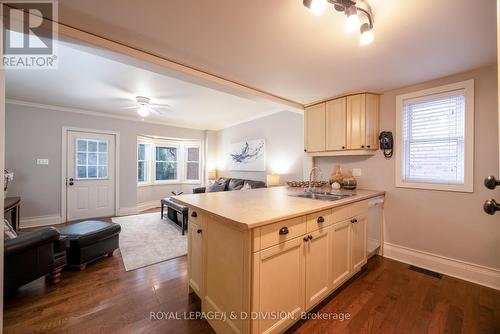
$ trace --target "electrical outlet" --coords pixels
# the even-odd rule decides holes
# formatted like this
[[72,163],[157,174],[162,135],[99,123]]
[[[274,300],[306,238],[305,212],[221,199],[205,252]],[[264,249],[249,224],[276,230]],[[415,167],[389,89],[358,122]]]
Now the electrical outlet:
[[352,175],[358,177],[362,176],[362,169],[360,168],[353,168],[352,173],[354,174]]
[[49,165],[49,159],[43,159],[39,158],[37,159],[36,160],[36,164],[39,165]]

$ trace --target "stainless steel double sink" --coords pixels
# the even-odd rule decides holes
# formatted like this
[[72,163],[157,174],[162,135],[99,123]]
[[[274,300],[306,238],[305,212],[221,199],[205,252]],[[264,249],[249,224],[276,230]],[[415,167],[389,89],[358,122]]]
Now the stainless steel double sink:
[[306,198],[318,200],[329,201],[334,201],[339,200],[356,195],[353,193],[329,192],[306,191],[302,193],[294,194],[290,194],[289,196]]

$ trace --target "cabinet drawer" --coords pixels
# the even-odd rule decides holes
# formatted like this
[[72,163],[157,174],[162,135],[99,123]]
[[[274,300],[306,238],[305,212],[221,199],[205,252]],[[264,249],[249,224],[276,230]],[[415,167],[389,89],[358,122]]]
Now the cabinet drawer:
[[355,216],[360,215],[366,214],[368,209],[368,201],[364,200],[366,201],[357,202],[350,205],[351,209],[351,217]]
[[201,216],[200,212],[196,208],[190,207],[189,206],[188,217],[188,221],[199,224],[201,221]]
[[307,215],[307,231],[308,233],[330,225],[333,223],[332,210],[330,209],[331,210],[326,210]]
[[351,218],[358,215],[362,215],[367,213],[368,207],[368,201],[364,201],[358,202],[339,207],[333,209],[333,220],[332,218],[333,223],[338,223]]
[[[254,251],[267,248],[287,241],[302,235],[306,233],[306,217],[304,216],[299,217],[283,221],[260,227],[255,236],[257,238],[257,242],[254,245]],[[259,238],[261,242],[258,242]]]
[[333,223],[336,223],[341,222],[348,219],[353,216],[351,212],[351,205],[344,205],[346,206],[337,207],[332,209],[333,213],[332,212],[333,219]]

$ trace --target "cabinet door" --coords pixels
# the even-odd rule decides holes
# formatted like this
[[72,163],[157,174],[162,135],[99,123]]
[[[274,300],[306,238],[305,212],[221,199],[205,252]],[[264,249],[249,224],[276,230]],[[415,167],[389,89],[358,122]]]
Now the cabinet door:
[[[253,307],[252,311],[262,314],[266,314],[266,312],[280,312],[291,313],[298,317],[304,310],[305,272],[305,265],[304,242],[302,238],[297,238],[259,252],[254,254],[254,266]],[[252,321],[253,333],[280,333],[294,321],[286,317],[279,319],[260,317]]]
[[330,228],[323,228],[307,235],[310,236],[309,241],[305,241],[306,261],[306,310],[311,308],[323,299],[330,291],[331,285],[329,281],[329,274],[332,261],[330,253]]
[[355,272],[359,271],[363,265],[367,263],[367,216],[365,215],[355,216],[355,222],[351,224],[351,247],[352,271]]
[[365,146],[367,149],[371,149],[375,150],[378,149],[379,119],[379,96],[372,94],[366,94],[365,115]]
[[343,150],[347,148],[346,138],[347,118],[347,98],[343,97],[326,103],[326,150]]
[[358,95],[347,96],[347,145],[348,149],[364,149],[365,145],[365,94],[358,94]]
[[325,133],[325,102],[320,104],[305,108],[305,123],[305,149],[309,152],[314,152],[325,151],[325,140],[326,142]]
[[202,295],[203,269],[203,231],[201,225],[196,224],[198,223],[189,222],[188,231],[188,258],[189,280],[189,285],[198,296],[202,299]]
[[345,281],[348,279],[351,273],[350,257],[351,251],[351,224],[350,220],[347,220],[333,225],[331,231],[331,249],[332,257],[331,276],[330,281],[334,289],[341,285]]

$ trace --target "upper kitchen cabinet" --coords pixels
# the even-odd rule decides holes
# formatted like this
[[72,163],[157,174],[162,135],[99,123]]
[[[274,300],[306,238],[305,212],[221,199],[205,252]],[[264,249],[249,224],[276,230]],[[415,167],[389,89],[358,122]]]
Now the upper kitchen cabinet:
[[341,98],[326,102],[326,121],[325,125],[326,129],[326,151],[343,150],[347,149],[346,125],[347,119],[347,97]]
[[305,129],[305,152],[320,152],[325,151],[325,103],[321,103],[319,104],[305,108],[305,114],[304,119]]
[[379,118],[379,95],[368,93],[364,93],[337,98],[305,108],[305,150],[313,156],[332,155],[368,155],[373,154],[378,148]]

